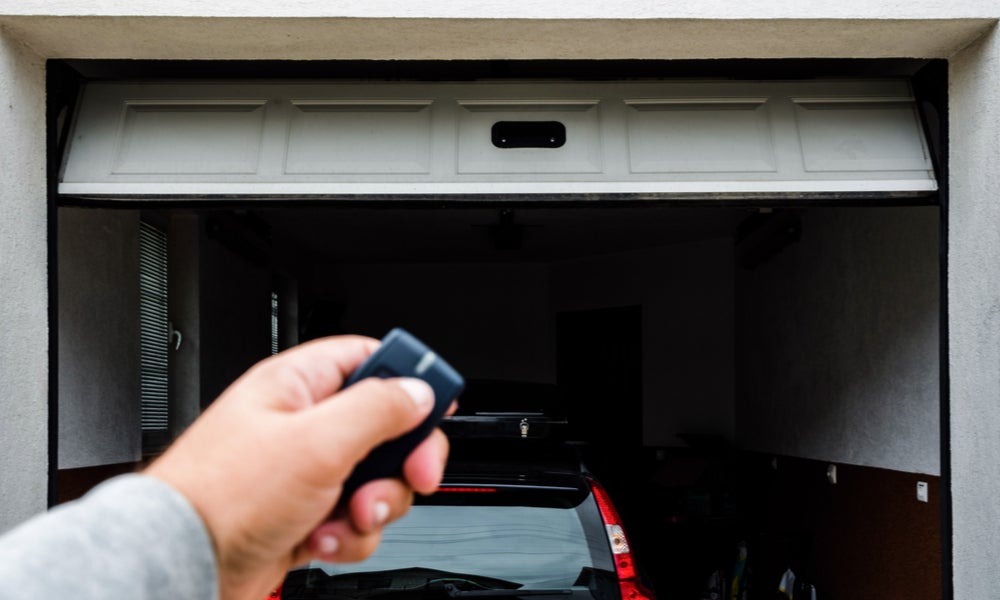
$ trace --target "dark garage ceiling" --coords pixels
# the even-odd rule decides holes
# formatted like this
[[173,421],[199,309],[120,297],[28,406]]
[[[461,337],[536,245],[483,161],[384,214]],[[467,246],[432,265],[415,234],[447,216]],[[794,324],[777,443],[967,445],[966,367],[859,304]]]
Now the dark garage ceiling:
[[389,207],[367,206],[362,208],[306,207],[254,210],[250,213],[268,226],[275,250],[283,257],[317,263],[443,262],[542,262],[644,249],[711,238],[733,236],[737,226],[754,209],[713,207],[699,208],[662,206],[522,207],[509,208],[493,205],[484,207]]

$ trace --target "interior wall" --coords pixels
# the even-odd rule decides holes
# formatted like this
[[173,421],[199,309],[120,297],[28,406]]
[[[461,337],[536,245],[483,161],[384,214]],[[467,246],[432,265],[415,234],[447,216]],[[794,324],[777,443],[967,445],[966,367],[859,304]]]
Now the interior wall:
[[[358,333],[380,338],[393,327],[400,326],[411,331],[448,359],[467,379],[506,380],[535,383],[554,383],[554,325],[549,321],[547,272],[544,265],[482,264],[383,264],[379,265],[345,265],[319,270],[311,288],[311,298],[303,298],[304,326],[314,328],[317,321],[329,323],[320,333]],[[326,314],[316,314],[317,306]]]
[[731,238],[720,238],[694,243],[677,244],[652,250],[633,252],[562,262],[552,266],[552,312],[632,305],[641,305],[643,312],[643,441],[646,446],[683,446],[679,434],[710,435],[732,441],[734,433],[733,393],[733,254]]
[[202,221],[197,215],[188,213],[177,213],[167,216],[168,272],[168,316],[175,331],[181,336],[179,347],[172,346],[169,355],[169,423],[171,439],[176,439],[200,414],[202,405],[201,390],[201,316],[200,312],[202,288],[201,277],[201,239]]
[[644,444],[656,446],[683,446],[678,433],[717,435],[729,440],[733,439],[733,264],[731,239],[716,240],[547,264],[435,264],[347,265],[318,271],[303,309],[307,314],[321,297],[324,310],[340,313],[333,328],[324,333],[362,333],[379,337],[396,324],[408,328],[446,356],[468,378],[555,384],[555,317],[558,312],[631,305],[643,306]]
[[140,419],[139,216],[136,211],[61,208],[58,213],[58,359],[59,385],[58,468],[65,469],[133,462],[141,458],[142,444]]
[[816,208],[801,213],[801,242],[790,246],[755,268],[737,270],[737,438],[741,446],[752,450],[917,473],[940,474],[939,309],[938,207],[914,208]]
[[230,384],[255,363],[270,355],[271,295],[272,280],[269,265],[258,261],[254,257],[207,235],[203,227],[201,240],[199,333],[200,367],[200,388],[202,407],[207,406]]

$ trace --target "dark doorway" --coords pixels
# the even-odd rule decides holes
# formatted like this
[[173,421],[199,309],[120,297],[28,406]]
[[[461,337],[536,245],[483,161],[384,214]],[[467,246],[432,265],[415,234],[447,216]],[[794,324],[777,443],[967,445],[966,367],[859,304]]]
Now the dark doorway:
[[[637,475],[629,465],[639,466],[642,446],[642,306],[626,306],[571,312],[562,312],[557,315],[557,382],[573,436],[587,443],[585,456],[588,466],[612,492],[633,486]],[[630,494],[618,493],[615,497],[624,500]],[[628,512],[628,506],[618,506],[623,513]]]

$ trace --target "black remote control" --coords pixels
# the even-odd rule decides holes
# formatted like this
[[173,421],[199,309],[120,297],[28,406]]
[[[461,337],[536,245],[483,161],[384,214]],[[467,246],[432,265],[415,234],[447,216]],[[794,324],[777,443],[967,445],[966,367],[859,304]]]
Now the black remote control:
[[412,450],[430,434],[439,423],[454,400],[464,388],[465,382],[461,375],[427,346],[411,334],[400,328],[395,328],[383,338],[381,346],[349,376],[344,388],[369,377],[389,378],[394,377],[413,377],[421,379],[428,383],[434,391],[434,407],[429,416],[414,429],[373,449],[355,468],[345,483],[341,496],[340,504],[345,504],[356,489],[367,482],[375,479],[401,476],[403,462]]

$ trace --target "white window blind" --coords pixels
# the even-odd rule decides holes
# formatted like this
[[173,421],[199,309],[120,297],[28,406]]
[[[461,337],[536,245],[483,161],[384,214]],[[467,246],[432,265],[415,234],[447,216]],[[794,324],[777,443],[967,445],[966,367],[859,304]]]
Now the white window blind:
[[140,222],[140,320],[141,364],[141,422],[144,444],[158,438],[165,439],[168,432],[168,361],[169,329],[167,313],[167,241],[165,232],[145,222]]
[[279,339],[278,296],[277,292],[271,292],[271,354],[273,355],[278,353],[279,349]]

